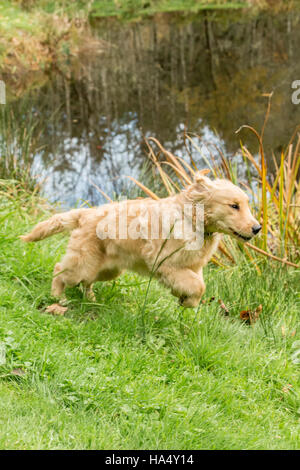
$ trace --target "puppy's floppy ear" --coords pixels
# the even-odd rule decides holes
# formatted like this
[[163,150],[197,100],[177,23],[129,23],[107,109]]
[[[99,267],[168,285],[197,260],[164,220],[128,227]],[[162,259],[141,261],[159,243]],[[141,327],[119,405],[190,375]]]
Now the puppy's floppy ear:
[[210,172],[210,170],[208,169],[203,169],[203,170],[196,172],[194,176],[194,183],[200,186],[209,187],[211,187],[213,183],[212,182],[207,176],[204,176]]
[[214,187],[214,183],[206,175],[211,170],[205,169],[195,173],[193,183],[188,189],[187,192],[189,198],[194,201],[198,201],[205,200],[211,193]]

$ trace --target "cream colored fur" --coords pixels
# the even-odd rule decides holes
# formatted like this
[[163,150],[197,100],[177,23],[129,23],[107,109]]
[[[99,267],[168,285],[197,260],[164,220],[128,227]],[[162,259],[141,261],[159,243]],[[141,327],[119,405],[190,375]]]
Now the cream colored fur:
[[[217,248],[223,232],[238,238],[245,237],[249,239],[253,236],[252,227],[259,225],[251,214],[248,204],[248,198],[242,190],[227,180],[211,180],[200,172],[195,175],[194,183],[177,195],[159,200],[146,199],[107,204],[99,208],[85,209],[76,209],[65,213],[57,214],[36,226],[30,234],[20,237],[27,242],[37,241],[63,231],[70,231],[71,234],[66,253],[60,263],[55,266],[52,287],[52,295],[61,299],[66,287],[82,283],[85,287],[89,298],[94,299],[92,288],[94,282],[114,279],[127,269],[148,276],[152,273],[159,281],[171,290],[172,294],[178,297],[182,305],[188,307],[196,307],[205,290],[202,269],[210,260]],[[100,239],[96,232],[104,218],[109,217],[113,210],[119,211],[127,203],[128,224],[132,221],[131,210],[135,209],[141,214],[145,207],[150,214],[159,208],[162,214],[171,214],[188,203],[204,205],[204,226],[205,234],[203,246],[196,251],[187,249],[187,239],[175,239],[171,234],[168,240],[161,238],[156,240],[142,239]],[[149,222],[140,217],[138,221],[141,231]],[[231,207],[238,204],[238,209]]]

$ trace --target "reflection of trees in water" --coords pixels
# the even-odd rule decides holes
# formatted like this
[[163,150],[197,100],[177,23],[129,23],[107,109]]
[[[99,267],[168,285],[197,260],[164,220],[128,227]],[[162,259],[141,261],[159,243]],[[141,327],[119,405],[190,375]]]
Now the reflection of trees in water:
[[[299,61],[300,21],[295,14],[280,17],[262,16],[230,24],[230,14],[209,15],[203,14],[190,21],[174,16],[158,16],[151,20],[130,24],[123,24],[111,19],[99,23],[94,29],[109,45],[106,52],[98,56],[83,55],[69,78],[59,75],[53,76],[51,82],[33,97],[43,130],[41,144],[46,146],[41,158],[52,174],[56,173],[53,184],[67,184],[70,192],[83,197],[93,196],[88,181],[89,177],[103,189],[111,192],[120,189],[122,181],[119,176],[137,171],[143,160],[142,133],[155,136],[173,152],[182,150],[182,142],[176,133],[185,124],[189,130],[203,133],[204,128],[215,129],[229,151],[235,151],[239,145],[239,138],[233,132],[241,125],[247,123],[261,128],[267,101],[261,94],[275,90],[270,121],[265,137],[267,147],[276,148],[287,143],[295,125],[299,123],[299,108],[291,104],[291,82],[296,78]],[[246,135],[247,143],[254,145],[253,136]]]

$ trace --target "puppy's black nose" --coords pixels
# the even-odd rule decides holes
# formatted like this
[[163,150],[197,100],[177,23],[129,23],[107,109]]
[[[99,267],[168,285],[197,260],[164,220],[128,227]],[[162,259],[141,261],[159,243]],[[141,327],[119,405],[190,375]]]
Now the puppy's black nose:
[[252,227],[252,231],[255,236],[261,229],[262,228],[261,225],[256,225]]

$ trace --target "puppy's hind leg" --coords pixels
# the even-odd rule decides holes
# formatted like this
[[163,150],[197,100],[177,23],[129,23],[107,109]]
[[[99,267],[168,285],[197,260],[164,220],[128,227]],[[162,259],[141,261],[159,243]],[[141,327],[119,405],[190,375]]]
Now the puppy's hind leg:
[[62,278],[62,274],[59,274],[63,271],[61,263],[57,263],[54,268],[52,284],[51,291],[52,296],[59,299],[64,300],[64,296],[65,284]]

